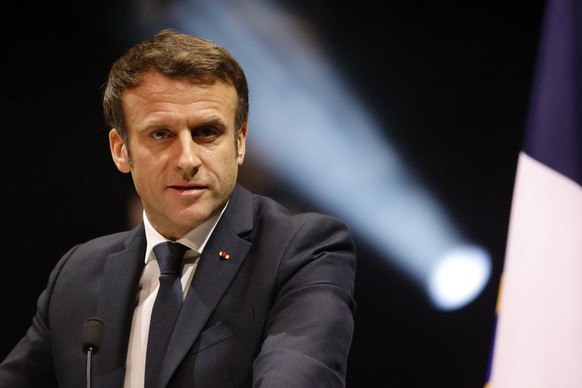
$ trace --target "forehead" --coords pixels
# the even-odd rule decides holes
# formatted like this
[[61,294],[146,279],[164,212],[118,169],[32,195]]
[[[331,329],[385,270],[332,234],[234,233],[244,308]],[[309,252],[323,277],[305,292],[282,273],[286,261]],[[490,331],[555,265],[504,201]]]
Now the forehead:
[[197,115],[205,114],[222,115],[229,123],[233,123],[238,101],[238,97],[234,85],[219,80],[213,83],[197,83],[187,79],[168,77],[156,72],[150,71],[142,75],[140,85],[126,90],[122,95],[122,104],[128,125],[137,120],[142,120],[149,116],[170,114]]
[[[124,90],[122,94],[122,99],[125,100],[128,95],[137,94],[151,99],[160,98],[177,98],[182,97],[186,99],[195,97],[199,94],[217,93],[222,94],[224,98],[231,97],[238,97],[235,87],[230,83],[218,79],[213,81],[202,81],[198,82],[187,78],[173,78],[152,70],[146,72],[141,75],[139,85]],[[229,103],[233,101],[225,101],[225,103]]]

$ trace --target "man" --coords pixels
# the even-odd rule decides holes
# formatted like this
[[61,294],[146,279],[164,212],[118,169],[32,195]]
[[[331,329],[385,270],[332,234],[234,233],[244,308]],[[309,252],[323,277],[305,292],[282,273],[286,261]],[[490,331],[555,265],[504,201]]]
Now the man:
[[[92,379],[95,387],[205,387],[344,387],[346,364],[353,333],[355,250],[350,232],[340,220],[320,214],[292,214],[271,199],[252,194],[237,183],[238,168],[245,158],[249,93],[243,70],[225,49],[202,39],[165,30],[128,51],[113,64],[104,95],[104,110],[113,161],[121,173],[130,173],[143,206],[143,223],[129,231],[101,237],[72,248],[57,264],[38,302],[37,312],[27,333],[0,366],[0,387],[79,387],[85,384],[87,356],[82,351],[81,327],[88,317],[99,317],[104,325],[103,342],[92,357]],[[177,318],[154,318],[162,290],[162,253],[156,248],[164,243],[187,248],[176,283],[180,286]],[[167,340],[149,329],[171,322]]]

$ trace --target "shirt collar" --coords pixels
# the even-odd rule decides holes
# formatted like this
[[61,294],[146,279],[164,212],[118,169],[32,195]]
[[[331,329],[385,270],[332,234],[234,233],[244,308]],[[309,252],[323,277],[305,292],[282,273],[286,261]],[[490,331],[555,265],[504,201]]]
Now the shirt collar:
[[[200,255],[212,233],[228,204],[228,201],[227,203],[220,212],[189,232],[184,236],[176,241],[188,247],[196,255]],[[147,244],[145,258],[145,263],[146,265],[152,256],[153,248],[154,246],[160,243],[170,241],[159,233],[151,224],[144,210],[142,215],[144,224]]]

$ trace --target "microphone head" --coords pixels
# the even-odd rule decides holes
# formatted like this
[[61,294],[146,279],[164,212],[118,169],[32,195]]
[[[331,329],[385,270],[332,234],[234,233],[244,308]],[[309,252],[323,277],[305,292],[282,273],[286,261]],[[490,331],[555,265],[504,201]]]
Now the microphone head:
[[104,332],[104,324],[101,318],[95,317],[91,317],[86,319],[82,327],[81,333],[82,345],[83,352],[87,353],[90,349],[93,354],[97,354],[103,342]]

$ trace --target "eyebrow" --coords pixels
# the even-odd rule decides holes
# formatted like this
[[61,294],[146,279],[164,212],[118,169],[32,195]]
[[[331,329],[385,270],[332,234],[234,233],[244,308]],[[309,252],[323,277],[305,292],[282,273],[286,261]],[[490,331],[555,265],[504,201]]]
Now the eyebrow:
[[[194,127],[190,127],[191,130],[207,126],[218,126],[224,128],[228,128],[228,123],[223,119],[219,117],[211,117],[211,118],[198,122]],[[167,120],[152,119],[152,120],[146,123],[142,126],[140,128],[141,131],[145,131],[153,129],[162,128],[167,128],[171,127]]]
[[216,126],[220,126],[226,128],[228,128],[228,124],[226,121],[219,117],[212,117],[207,120],[202,121],[199,125],[196,125],[196,127],[201,127],[211,125]]

